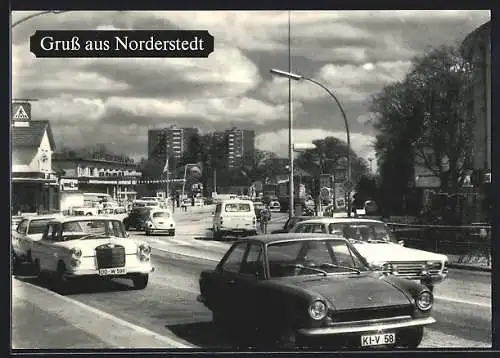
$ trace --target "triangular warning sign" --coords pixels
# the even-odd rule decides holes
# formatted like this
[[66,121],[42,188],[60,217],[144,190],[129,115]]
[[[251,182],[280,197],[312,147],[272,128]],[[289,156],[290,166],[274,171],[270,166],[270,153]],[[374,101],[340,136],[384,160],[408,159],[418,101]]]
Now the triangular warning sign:
[[23,106],[19,106],[19,107],[14,116],[13,115],[13,119],[29,119],[29,117],[25,110],[24,110]]

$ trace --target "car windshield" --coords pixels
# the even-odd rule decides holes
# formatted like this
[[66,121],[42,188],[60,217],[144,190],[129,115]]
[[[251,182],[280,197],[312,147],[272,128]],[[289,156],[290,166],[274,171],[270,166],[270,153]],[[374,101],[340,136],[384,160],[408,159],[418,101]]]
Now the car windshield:
[[250,212],[250,205],[246,203],[228,203],[230,204],[226,204],[225,209],[226,212]]
[[170,218],[170,213],[166,211],[164,212],[154,212],[152,215],[153,218]]
[[270,272],[270,276],[275,278],[305,275],[317,275],[361,273],[359,272],[370,270],[363,260],[358,254],[351,250],[350,246],[344,240],[332,239],[313,239],[309,240],[298,240],[294,241],[273,243],[268,245],[267,250],[267,254]]
[[344,223],[332,223],[328,225],[328,232],[331,234],[337,233],[343,235],[344,237],[357,243],[385,243],[394,242],[385,224],[380,222],[346,222]]
[[52,218],[47,218],[45,219],[31,220],[30,225],[29,223],[28,235],[37,234],[43,234],[47,223],[52,220],[54,219]]
[[98,236],[113,236],[122,238],[126,238],[126,233],[121,222],[117,220],[88,219],[90,220],[80,220],[63,223],[62,228],[62,236],[63,240],[77,239],[82,237],[92,235],[89,237]]

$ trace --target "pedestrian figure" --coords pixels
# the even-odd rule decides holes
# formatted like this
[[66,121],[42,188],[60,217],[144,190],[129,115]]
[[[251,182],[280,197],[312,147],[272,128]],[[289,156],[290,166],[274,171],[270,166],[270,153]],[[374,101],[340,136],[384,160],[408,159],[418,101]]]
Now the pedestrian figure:
[[260,227],[261,231],[263,234],[267,234],[267,229],[268,223],[271,218],[271,213],[268,205],[265,205],[261,212],[260,223]]

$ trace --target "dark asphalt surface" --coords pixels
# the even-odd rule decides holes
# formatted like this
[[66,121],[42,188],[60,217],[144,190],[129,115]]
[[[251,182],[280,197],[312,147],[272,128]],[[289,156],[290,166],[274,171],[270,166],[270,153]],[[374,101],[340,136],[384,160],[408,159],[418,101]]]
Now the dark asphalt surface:
[[[117,317],[165,336],[179,339],[200,347],[221,348],[236,348],[239,341],[225,333],[217,331],[211,324],[211,312],[195,300],[198,293],[198,278],[201,271],[216,266],[213,262],[160,252],[162,253],[152,256],[157,270],[151,275],[150,284],[145,290],[139,291],[132,290],[130,282],[119,280],[97,284],[92,284],[90,288],[81,286],[75,291],[66,296],[113,315]],[[427,329],[422,347],[486,347],[491,344],[491,308],[462,303],[441,301],[437,300],[434,307],[434,317],[438,322]],[[464,277],[468,273],[452,272],[450,276]]]

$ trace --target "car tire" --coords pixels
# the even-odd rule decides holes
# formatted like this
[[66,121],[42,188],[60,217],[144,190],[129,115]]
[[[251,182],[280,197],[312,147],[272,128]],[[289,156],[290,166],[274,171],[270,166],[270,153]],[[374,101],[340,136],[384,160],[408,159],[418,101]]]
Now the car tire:
[[280,349],[281,350],[287,350],[294,349],[298,347],[298,339],[297,335],[295,331],[289,327],[283,327],[283,328],[279,330],[275,337],[276,337],[274,344],[276,348]]
[[171,231],[169,231],[169,236],[175,236],[175,229]]
[[146,229],[145,231],[145,235],[148,236],[149,236],[153,233],[151,231]]
[[400,343],[399,345],[405,348],[417,348],[420,344],[423,338],[424,331],[424,327],[418,327],[407,331],[402,334],[401,338]]
[[135,289],[137,290],[141,290],[146,288],[148,284],[149,276],[148,274],[141,274],[132,278],[133,284]]
[[57,270],[54,274],[52,278],[52,288],[57,292],[61,294],[64,294],[68,292],[70,287],[70,282],[68,279],[65,275],[66,269],[64,263],[60,262],[58,265]]
[[86,213],[85,216],[92,216],[92,213]]
[[223,239],[223,235],[221,231],[219,230],[215,230],[214,233],[214,237],[217,241],[221,241]]
[[11,254],[11,273],[12,275],[16,275],[19,270],[19,265],[20,267],[19,261],[16,254],[13,251]]

